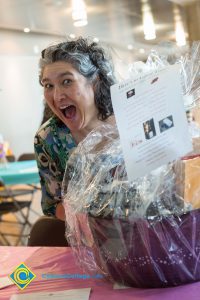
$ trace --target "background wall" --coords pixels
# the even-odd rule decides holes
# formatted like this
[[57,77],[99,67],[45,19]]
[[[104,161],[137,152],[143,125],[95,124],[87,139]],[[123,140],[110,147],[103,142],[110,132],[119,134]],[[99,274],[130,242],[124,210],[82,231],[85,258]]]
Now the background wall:
[[39,54],[41,50],[56,40],[60,41],[58,38],[41,35],[29,34],[6,30],[1,30],[0,33],[0,89],[0,132],[9,143],[16,157],[25,152],[33,152],[34,150],[33,146],[34,136],[41,123],[43,111],[43,92],[38,80],[38,68]]
[[33,143],[34,135],[39,126],[42,118],[43,102],[42,91],[38,82],[38,67],[37,69],[38,58],[32,57],[0,56],[0,64],[2,72],[0,72],[0,131],[6,141],[7,140],[10,144],[11,148],[17,157],[24,152],[33,152]]

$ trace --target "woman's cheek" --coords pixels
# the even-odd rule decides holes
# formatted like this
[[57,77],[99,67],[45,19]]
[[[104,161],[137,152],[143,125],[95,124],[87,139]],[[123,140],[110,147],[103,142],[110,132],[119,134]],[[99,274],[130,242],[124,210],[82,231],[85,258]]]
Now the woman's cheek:
[[44,97],[47,102],[49,103],[53,102],[51,101],[51,97],[49,93],[50,92],[45,91],[47,92],[44,92]]

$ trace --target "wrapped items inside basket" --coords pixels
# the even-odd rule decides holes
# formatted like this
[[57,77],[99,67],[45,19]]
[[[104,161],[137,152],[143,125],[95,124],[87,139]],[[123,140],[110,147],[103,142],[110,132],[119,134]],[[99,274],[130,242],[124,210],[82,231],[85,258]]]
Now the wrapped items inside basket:
[[[110,280],[134,287],[161,287],[174,286],[200,280],[200,211],[199,207],[192,197],[188,200],[186,196],[185,185],[185,160],[174,161],[154,170],[147,175],[136,179],[132,182],[128,181],[123,155],[117,128],[113,126],[105,125],[91,132],[78,146],[69,159],[63,182],[64,203],[67,223],[66,236],[74,250],[80,262],[88,272],[97,273],[101,272]],[[200,175],[200,166],[196,161],[198,157],[197,153],[191,153],[190,157],[196,169],[196,177]],[[200,196],[197,186],[196,198]]]

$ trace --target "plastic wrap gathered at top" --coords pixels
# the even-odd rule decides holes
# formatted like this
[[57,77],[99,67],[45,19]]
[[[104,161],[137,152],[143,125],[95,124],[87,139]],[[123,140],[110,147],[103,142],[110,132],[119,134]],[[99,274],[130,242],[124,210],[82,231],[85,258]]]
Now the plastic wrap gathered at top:
[[130,78],[135,75],[139,73],[146,73],[154,71],[172,64],[176,63],[180,64],[180,68],[181,78],[182,85],[184,98],[183,97],[185,109],[188,110],[194,107],[199,106],[200,102],[200,46],[200,42],[196,40],[192,45],[190,49],[184,54],[183,54],[178,57],[174,56],[176,55],[162,54],[158,53],[156,50],[152,50],[149,55],[147,59],[146,63],[140,62],[135,62],[132,64],[130,64],[128,70]]
[[[117,128],[109,125],[103,125],[90,133],[77,147],[70,157],[67,166],[63,182],[63,194],[66,217],[66,237],[73,248],[82,266],[89,272],[97,273],[102,272],[107,279],[127,285],[138,287],[161,287],[174,286],[200,280],[200,185],[200,159],[198,155],[190,154],[190,159],[181,159],[163,166],[147,175],[130,182],[128,180]],[[166,63],[154,53],[156,64],[160,60],[161,65]],[[147,66],[151,62],[155,66],[151,56],[147,61]]]
[[184,102],[186,109],[190,109],[197,106],[198,107],[200,103],[200,42],[194,42],[189,52],[185,55],[180,58],[181,70],[184,99],[185,100]]

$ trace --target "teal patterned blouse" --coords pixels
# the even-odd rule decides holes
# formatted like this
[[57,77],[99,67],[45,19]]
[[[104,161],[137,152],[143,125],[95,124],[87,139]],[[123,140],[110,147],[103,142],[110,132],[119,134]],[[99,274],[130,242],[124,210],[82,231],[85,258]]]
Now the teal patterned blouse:
[[69,129],[60,121],[55,117],[51,117],[47,122],[42,125],[36,134],[34,142],[35,152],[37,162],[39,171],[41,185],[42,191],[42,198],[41,202],[42,208],[44,214],[50,216],[55,216],[56,204],[61,201],[61,187],[66,165],[70,155],[76,146],[76,144],[71,134]]

